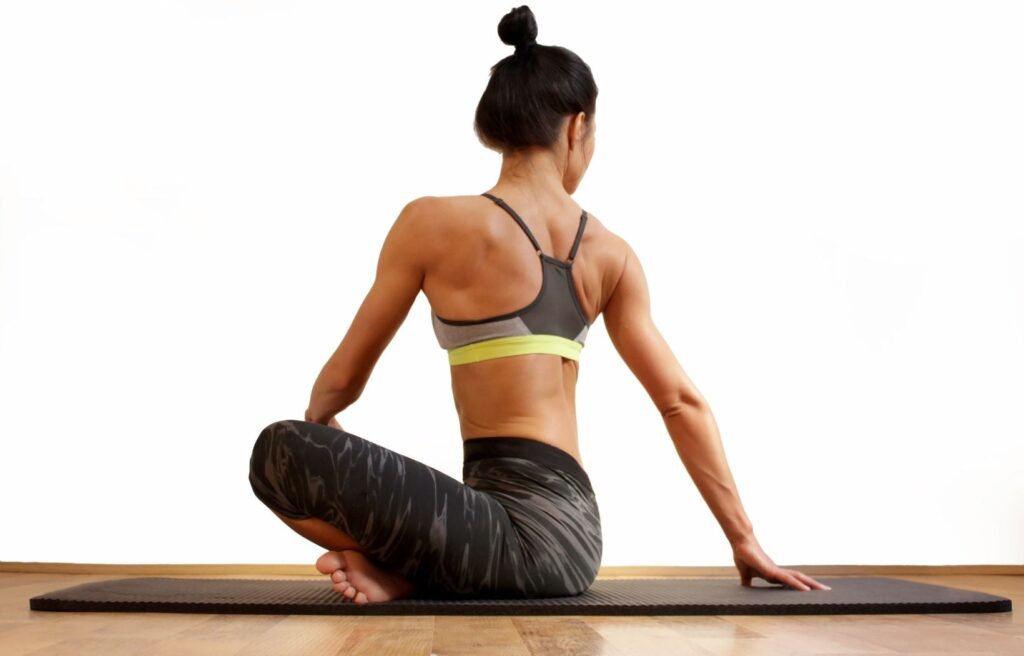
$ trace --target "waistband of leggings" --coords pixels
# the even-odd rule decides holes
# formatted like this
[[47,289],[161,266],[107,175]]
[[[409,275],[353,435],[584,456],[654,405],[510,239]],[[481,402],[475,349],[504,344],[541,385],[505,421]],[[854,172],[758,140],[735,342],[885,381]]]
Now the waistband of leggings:
[[495,436],[480,438],[471,438],[464,440],[464,463],[495,457],[513,457],[531,460],[564,472],[575,480],[589,492],[593,493],[591,482],[586,472],[571,454],[559,448],[532,438],[516,436]]

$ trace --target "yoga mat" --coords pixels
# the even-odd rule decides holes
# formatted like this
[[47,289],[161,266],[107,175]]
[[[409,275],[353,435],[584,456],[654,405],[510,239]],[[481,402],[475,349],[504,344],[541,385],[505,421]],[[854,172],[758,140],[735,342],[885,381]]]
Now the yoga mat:
[[584,594],[570,597],[514,599],[417,597],[364,604],[343,601],[325,576],[322,580],[254,579],[217,579],[142,577],[93,582],[57,590],[30,598],[30,609],[48,611],[151,612],[251,614],[424,615],[732,615],[976,613],[1012,611],[1011,599],[981,592],[883,577],[815,577],[833,590],[800,591],[776,585],[743,587],[736,578],[674,579],[597,579]]

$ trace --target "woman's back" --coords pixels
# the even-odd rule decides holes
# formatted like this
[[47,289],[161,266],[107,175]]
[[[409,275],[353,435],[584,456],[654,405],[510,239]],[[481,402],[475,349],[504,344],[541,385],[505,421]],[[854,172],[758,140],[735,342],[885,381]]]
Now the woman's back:
[[[615,237],[565,193],[544,199],[512,189],[495,188],[480,196],[432,197],[422,211],[429,215],[432,235],[427,254],[420,253],[424,263],[423,291],[430,303],[436,328],[445,331],[450,323],[469,322],[513,313],[532,304],[541,292],[543,271],[564,270],[573,288],[559,297],[560,305],[551,311],[564,313],[570,319],[582,313],[579,323],[585,330],[597,319],[616,279],[623,259]],[[575,408],[575,388],[579,370],[578,360],[551,353],[530,353],[451,365],[452,388],[463,439],[513,435],[530,437],[567,451],[580,461]],[[544,294],[551,297],[566,280],[549,273]],[[532,234],[548,262],[544,265],[528,235]],[[516,213],[526,225],[525,231],[510,213]],[[509,209],[504,209],[494,198],[504,201]]]

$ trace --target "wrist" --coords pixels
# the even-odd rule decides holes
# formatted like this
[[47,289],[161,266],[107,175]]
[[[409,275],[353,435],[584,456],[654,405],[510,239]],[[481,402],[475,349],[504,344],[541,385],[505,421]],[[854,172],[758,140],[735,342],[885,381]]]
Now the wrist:
[[748,520],[736,526],[727,528],[724,531],[728,541],[733,544],[753,539],[754,535],[753,529],[751,524]]
[[315,386],[306,411],[306,420],[315,423],[324,423],[350,405],[359,397],[345,389],[331,389]]

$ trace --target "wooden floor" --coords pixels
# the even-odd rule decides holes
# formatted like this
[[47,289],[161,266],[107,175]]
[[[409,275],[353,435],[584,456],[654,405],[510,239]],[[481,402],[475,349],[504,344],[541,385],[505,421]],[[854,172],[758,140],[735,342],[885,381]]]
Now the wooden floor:
[[506,656],[587,654],[656,656],[669,654],[718,655],[873,655],[888,654],[1024,655],[1024,576],[900,576],[896,578],[978,590],[1012,598],[1016,613],[968,614],[780,616],[746,615],[704,616],[314,616],[69,612],[30,611],[28,598],[63,587],[122,576],[13,573],[0,573],[0,655],[13,656],[24,654],[112,655],[214,655],[347,654],[447,656],[462,654]]

